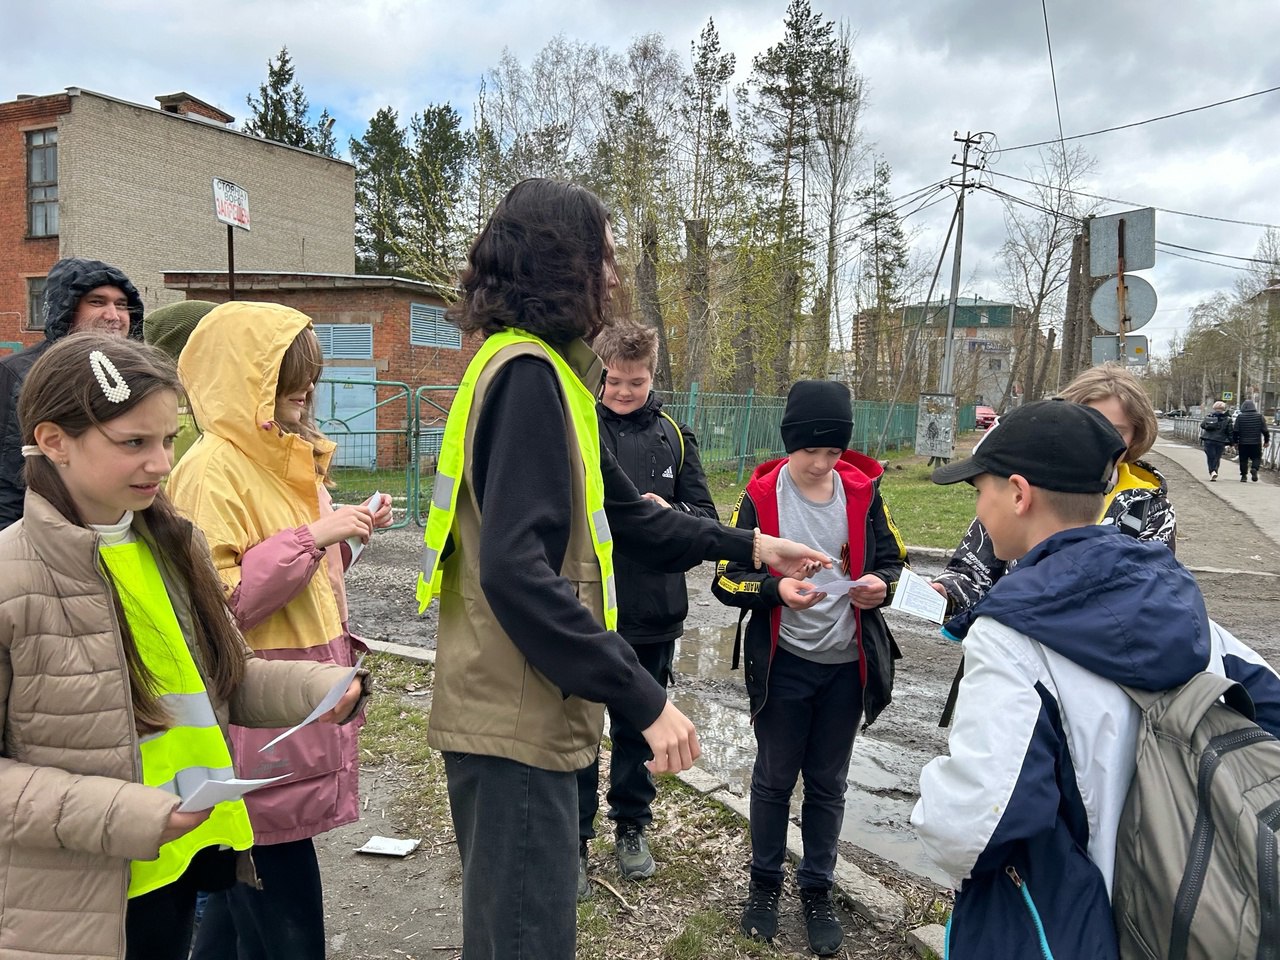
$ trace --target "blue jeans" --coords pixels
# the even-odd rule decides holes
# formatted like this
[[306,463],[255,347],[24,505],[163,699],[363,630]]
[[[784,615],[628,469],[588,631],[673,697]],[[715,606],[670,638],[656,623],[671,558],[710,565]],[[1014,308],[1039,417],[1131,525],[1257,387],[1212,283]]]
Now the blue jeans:
[[449,752],[444,754],[451,813],[463,868],[463,960],[575,960],[577,849],[574,843],[577,792],[575,772],[546,771],[504,758]]
[[323,891],[314,843],[310,838],[291,842],[253,847],[253,857],[262,890],[240,883],[223,892],[210,894],[197,933],[191,960],[324,960],[325,948]]
[[800,888],[831,888],[843,815],[848,769],[855,735],[862,716],[863,690],[858,662],[834,665],[813,663],[779,648],[771,665],[766,699],[754,722],[758,750],[751,781],[750,821],[752,842],[751,879],[761,885],[771,886],[782,883],[791,797],[799,775],[804,778],[801,824],[803,856],[795,875]]
[[[644,763],[652,758],[652,753],[640,730],[622,718],[611,715],[610,736],[612,741],[608,817],[617,824],[632,823],[644,829],[652,822],[651,805],[656,795],[656,787]],[[577,777],[580,842],[588,840],[596,835],[593,824],[598,807],[599,757],[593,763],[579,771]],[[672,641],[633,645],[641,666],[664,687],[669,684],[676,642]]]
[[1222,442],[1209,440],[1204,440],[1203,446],[1206,456],[1208,469],[1210,473],[1214,473],[1218,472],[1223,452],[1226,445]]

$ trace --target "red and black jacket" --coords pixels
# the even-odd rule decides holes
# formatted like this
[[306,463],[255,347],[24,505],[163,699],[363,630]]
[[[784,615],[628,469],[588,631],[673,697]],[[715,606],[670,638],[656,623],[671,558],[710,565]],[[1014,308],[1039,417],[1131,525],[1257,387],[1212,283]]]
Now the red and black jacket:
[[[882,607],[890,603],[903,566],[909,564],[906,549],[878,490],[883,470],[877,461],[854,451],[846,451],[834,467],[845,492],[848,516],[848,550],[843,560],[849,580],[871,573],[884,580],[888,588]],[[769,671],[778,642],[782,603],[778,587],[781,577],[775,570],[729,561],[719,562],[711,589],[720,601],[751,614],[745,637],[745,676],[752,718],[762,709],[768,692]],[[865,722],[868,726],[892,700],[894,662],[902,656],[879,609],[859,611],[854,621],[863,689]],[[785,458],[764,463],[757,467],[739,499],[730,522],[735,526],[748,529],[758,527],[765,534],[779,536],[777,478],[787,462]],[[733,666],[737,667],[738,651],[736,642]]]

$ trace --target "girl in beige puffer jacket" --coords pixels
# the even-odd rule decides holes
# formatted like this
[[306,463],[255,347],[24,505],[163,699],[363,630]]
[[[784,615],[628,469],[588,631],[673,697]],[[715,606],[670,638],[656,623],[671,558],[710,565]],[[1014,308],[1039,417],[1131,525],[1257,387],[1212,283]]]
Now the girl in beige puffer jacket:
[[[197,891],[252,877],[251,861],[235,852],[249,850],[253,837],[242,802],[188,803],[204,782],[233,777],[226,723],[274,727],[300,722],[349,671],[337,666],[259,661],[246,647],[231,619],[204,540],[169,504],[159,486],[170,468],[179,386],[174,366],[162,352],[119,338],[78,334],[51,347],[32,369],[19,401],[28,489],[22,520],[0,534],[0,899],[0,960],[40,954],[53,957],[186,958]],[[357,676],[323,720],[337,722],[352,715],[365,685]]]

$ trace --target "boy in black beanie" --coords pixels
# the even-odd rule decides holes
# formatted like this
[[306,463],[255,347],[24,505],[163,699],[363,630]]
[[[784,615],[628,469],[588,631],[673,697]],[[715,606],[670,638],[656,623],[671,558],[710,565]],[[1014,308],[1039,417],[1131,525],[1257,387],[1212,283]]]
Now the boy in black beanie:
[[745,677],[758,750],[751,783],[751,891],[740,922],[745,935],[768,941],[776,934],[791,797],[799,773],[804,775],[802,822],[804,856],[796,872],[811,950],[820,955],[835,954],[844,938],[830,896],[853,741],[861,719],[870,724],[891,699],[894,661],[900,654],[878,609],[888,604],[908,555],[878,491],[883,470],[877,461],[847,449],[852,433],[852,411],[848,388],[833,381],[799,380],[789,392],[780,431],[789,457],[757,466],[733,512],[732,525],[805,540],[841,562],[803,582],[766,568],[721,560],[712,589],[721,602],[752,612],[746,633]]

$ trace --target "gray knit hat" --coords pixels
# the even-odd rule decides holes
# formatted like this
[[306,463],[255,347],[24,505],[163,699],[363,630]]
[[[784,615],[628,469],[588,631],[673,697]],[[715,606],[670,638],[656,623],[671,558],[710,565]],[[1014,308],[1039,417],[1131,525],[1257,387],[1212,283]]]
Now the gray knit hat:
[[183,300],[161,307],[147,314],[143,323],[143,336],[146,343],[162,349],[177,361],[188,339],[202,318],[218,304],[201,300]]

